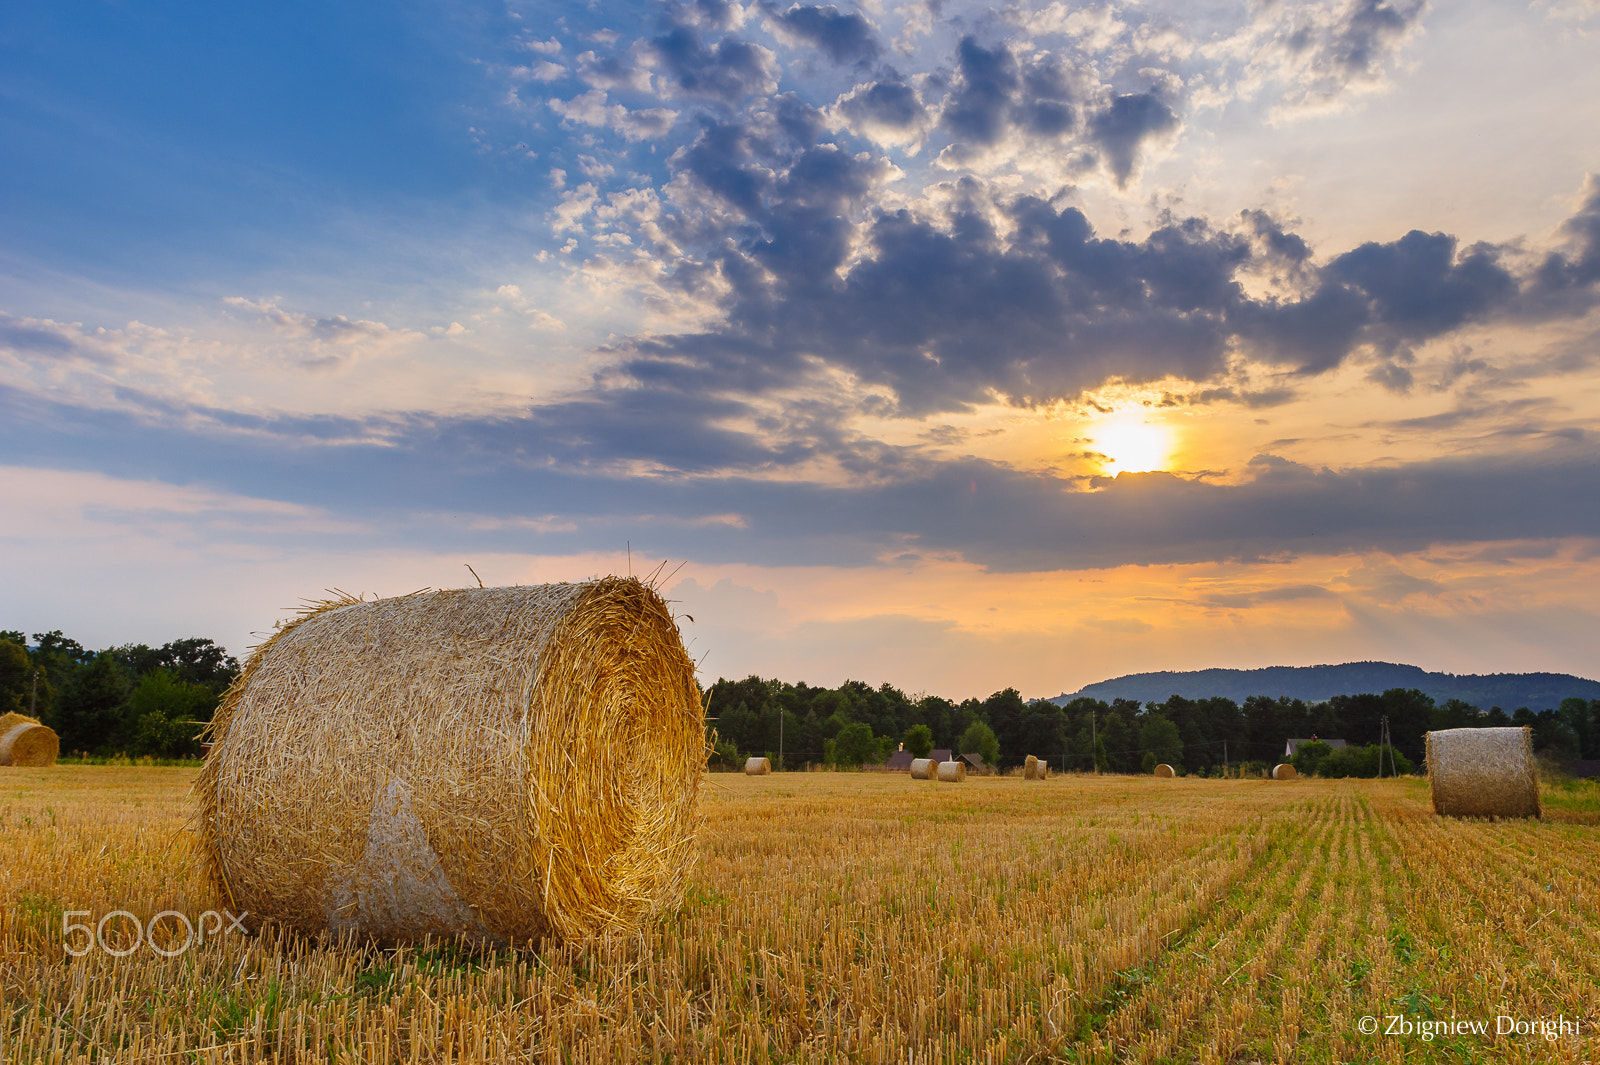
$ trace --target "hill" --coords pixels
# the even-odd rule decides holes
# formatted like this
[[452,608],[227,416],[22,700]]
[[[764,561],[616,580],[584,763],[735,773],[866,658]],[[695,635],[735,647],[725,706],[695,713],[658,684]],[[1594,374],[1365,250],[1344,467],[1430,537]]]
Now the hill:
[[1497,705],[1510,712],[1524,705],[1536,711],[1556,707],[1566,698],[1600,699],[1600,682],[1567,674],[1540,673],[1468,675],[1428,672],[1415,666],[1371,661],[1306,667],[1276,666],[1250,670],[1221,668],[1184,672],[1157,672],[1133,674],[1087,685],[1077,692],[1064,694],[1053,700],[1061,705],[1081,695],[1110,702],[1118,698],[1160,703],[1175,694],[1188,698],[1224,696],[1240,703],[1250,696],[1292,697],[1311,702],[1342,694],[1378,693],[1393,688],[1417,688],[1441,703],[1457,698],[1486,710]]

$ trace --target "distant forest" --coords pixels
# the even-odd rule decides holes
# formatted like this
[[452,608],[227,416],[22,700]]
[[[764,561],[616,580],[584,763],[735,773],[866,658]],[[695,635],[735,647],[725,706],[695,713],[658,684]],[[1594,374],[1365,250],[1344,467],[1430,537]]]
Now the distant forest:
[[58,734],[64,757],[79,752],[100,756],[118,754],[164,758],[188,758],[200,755],[198,736],[240,668],[237,660],[211,639],[196,637],[173,641],[156,648],[134,643],[92,652],[59,631],[34,634],[31,646],[20,631],[0,630],[0,713],[17,712],[36,717]]
[[[833,689],[752,677],[737,681],[719,679],[706,694],[708,736],[714,744],[713,766],[736,769],[748,755],[765,755],[791,769],[815,763],[851,767],[882,761],[903,744],[918,755],[936,747],[978,753],[1003,768],[1018,766],[1032,753],[1059,768],[1133,773],[1162,761],[1189,773],[1216,775],[1224,765],[1251,768],[1282,762],[1288,738],[1343,739],[1356,746],[1377,744],[1386,715],[1396,750],[1420,765],[1424,733],[1432,729],[1502,725],[1532,725],[1536,749],[1552,759],[1600,758],[1600,699],[1569,698],[1547,709],[1482,707],[1457,699],[1440,702],[1417,688],[1393,688],[1374,694],[1337,695],[1320,701],[1271,696],[1102,700],[1082,695],[1065,701],[1024,700],[1014,688],[958,702],[935,695],[908,695],[892,686],[849,681]],[[92,652],[59,631],[34,634],[30,644],[20,631],[0,630],[0,710],[34,715],[59,733],[62,752],[179,758],[199,756],[198,736],[240,668],[237,660],[211,639],[192,636],[156,647],[131,643]]]
[[1030,753],[1060,768],[1134,773],[1162,761],[1190,774],[1219,775],[1225,765],[1253,769],[1283,761],[1289,738],[1343,739],[1353,746],[1377,745],[1386,716],[1395,749],[1420,766],[1425,732],[1444,728],[1531,725],[1537,751],[1556,760],[1600,758],[1600,699],[1567,698],[1555,709],[1483,707],[1456,700],[1440,703],[1418,689],[1394,688],[1379,693],[1339,695],[1320,701],[1260,695],[1242,699],[1169,697],[1161,701],[1103,700],[1081,695],[1062,704],[1046,699],[1027,701],[1009,687],[986,698],[957,702],[934,695],[908,696],[897,688],[848,681],[835,690],[754,677],[738,681],[719,679],[710,689],[707,709],[718,765],[733,769],[748,755],[780,756],[789,769],[816,762],[848,767],[882,760],[902,744],[919,754],[929,747],[978,752],[1005,768],[1019,766]]

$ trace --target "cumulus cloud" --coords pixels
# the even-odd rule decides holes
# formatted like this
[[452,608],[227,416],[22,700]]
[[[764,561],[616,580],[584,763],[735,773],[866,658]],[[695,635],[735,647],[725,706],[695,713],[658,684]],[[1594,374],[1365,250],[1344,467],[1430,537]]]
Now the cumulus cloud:
[[674,23],[649,42],[649,52],[666,76],[663,87],[670,96],[706,99],[734,107],[749,96],[773,93],[777,87],[776,56],[770,49],[732,36],[725,36],[713,44],[707,44],[695,26]]
[[1095,114],[1090,123],[1093,141],[1101,148],[1118,187],[1126,187],[1134,173],[1146,143],[1171,135],[1180,125],[1177,114],[1154,92],[1117,95],[1105,109]]
[[608,94],[603,89],[594,89],[568,100],[552,99],[547,102],[550,109],[567,121],[591,126],[611,129],[630,141],[662,137],[672,126],[679,113],[667,108],[646,108],[631,110],[618,103],[608,103]]
[[837,99],[830,110],[836,128],[848,128],[857,135],[882,146],[915,145],[924,137],[930,118],[917,90],[896,76],[857,85]]
[[874,27],[866,18],[857,12],[843,13],[833,4],[817,5],[796,3],[785,10],[771,4],[765,6],[769,24],[780,38],[793,45],[807,45],[820,51],[836,64],[847,65],[867,64],[878,58],[882,51]]

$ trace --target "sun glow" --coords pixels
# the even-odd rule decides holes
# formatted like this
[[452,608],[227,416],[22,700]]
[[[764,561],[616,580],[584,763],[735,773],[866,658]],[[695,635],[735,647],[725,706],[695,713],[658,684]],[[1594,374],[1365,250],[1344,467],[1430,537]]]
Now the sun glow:
[[1174,433],[1169,426],[1153,420],[1146,411],[1136,408],[1116,412],[1094,427],[1092,433],[1095,450],[1104,455],[1108,472],[1149,472],[1168,468],[1174,448]]

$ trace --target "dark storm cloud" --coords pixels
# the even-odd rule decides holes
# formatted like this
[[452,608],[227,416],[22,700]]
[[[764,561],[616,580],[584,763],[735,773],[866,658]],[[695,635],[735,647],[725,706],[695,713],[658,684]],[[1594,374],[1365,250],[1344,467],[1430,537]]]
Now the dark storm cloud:
[[1108,108],[1094,115],[1090,122],[1091,138],[1104,152],[1108,165],[1119,187],[1125,187],[1138,164],[1143,146],[1148,141],[1165,136],[1175,130],[1179,124],[1178,116],[1161,98],[1151,93],[1116,95]]
[[[1537,313],[1578,314],[1593,305],[1592,202],[1568,224],[1572,247],[1525,276],[1514,271],[1496,246],[1462,246],[1453,235],[1412,231],[1391,242],[1369,242],[1316,266],[1303,239],[1257,211],[1227,230],[1198,218],[1169,218],[1142,240],[1100,237],[1079,209],[1030,197],[997,200],[977,182],[957,182],[950,206],[936,211],[874,210],[881,165],[872,157],[806,141],[821,124],[804,104],[790,99],[789,136],[772,136],[773,123],[713,122],[676,163],[706,196],[737,209],[736,221],[707,252],[728,287],[719,326],[705,333],[658,337],[618,346],[620,368],[646,382],[756,393],[800,384],[820,360],[890,390],[902,415],[955,409],[999,394],[1019,403],[1069,398],[1112,377],[1144,382],[1171,375],[1199,382],[1216,376],[1235,349],[1301,374],[1326,372],[1361,352],[1373,380],[1397,391],[1412,387],[1411,349],[1469,324]],[[1297,277],[1303,294],[1288,298],[1252,297],[1240,282],[1245,272],[1263,270]]]
[[785,11],[773,4],[765,5],[764,9],[782,37],[817,48],[836,64],[846,65],[869,63],[880,55],[881,48],[872,25],[858,13],[843,13],[834,5],[809,5],[796,3]]

